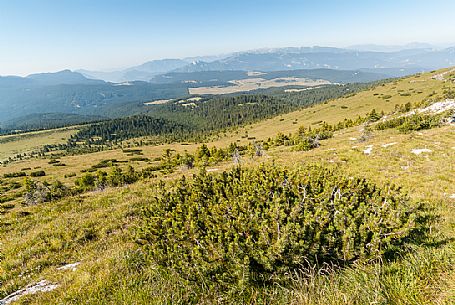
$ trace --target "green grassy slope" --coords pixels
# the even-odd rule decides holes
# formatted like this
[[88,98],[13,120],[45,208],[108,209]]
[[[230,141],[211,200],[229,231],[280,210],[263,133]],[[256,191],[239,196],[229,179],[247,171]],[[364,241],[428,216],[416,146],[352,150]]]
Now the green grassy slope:
[[[404,134],[394,129],[373,132],[363,143],[358,140],[363,133],[361,125],[335,132],[333,138],[321,142],[321,147],[303,152],[284,146],[271,149],[262,157],[242,157],[242,167],[254,167],[264,163],[274,163],[290,167],[316,163],[332,166],[348,174],[364,177],[380,185],[389,182],[401,186],[413,199],[426,201],[438,218],[431,228],[429,238],[403,255],[392,260],[382,260],[368,264],[355,264],[342,269],[332,266],[324,266],[320,269],[306,269],[288,276],[293,279],[289,285],[251,286],[243,290],[226,292],[187,281],[171,271],[160,268],[151,261],[136,242],[135,229],[140,225],[142,208],[149,203],[154,193],[152,183],[158,180],[168,181],[184,175],[189,176],[200,169],[177,169],[174,173],[165,174],[127,186],[86,193],[54,202],[35,206],[23,206],[16,202],[7,206],[3,204],[0,216],[0,297],[44,278],[59,285],[56,290],[23,297],[17,304],[186,304],[191,303],[210,304],[215,303],[240,304],[453,304],[455,297],[455,232],[454,189],[455,129],[453,124],[437,128]],[[417,103],[427,98],[444,99],[448,88],[454,88],[453,73],[446,74],[444,80],[432,79],[434,73],[410,77],[351,96],[254,124],[220,137],[208,146],[224,147],[232,142],[244,143],[249,140],[242,135],[262,140],[280,133],[294,132],[302,125],[316,127],[321,120],[332,123],[366,114],[374,108],[378,111],[391,112],[396,104]],[[25,167],[41,167],[53,177],[72,184],[74,178],[63,178],[64,173],[79,171],[108,158],[129,159],[120,149],[87,155],[60,157],[67,166],[62,168],[54,167],[45,160],[28,160],[12,164],[0,169],[0,174],[16,171]],[[175,144],[170,146],[142,147],[144,155],[151,159],[160,155],[164,148],[194,151],[197,146]],[[209,166],[208,171],[216,173],[232,167],[232,161]],[[80,261],[75,271],[56,269],[62,265]],[[412,149],[429,149],[418,155],[412,153]],[[370,146],[370,154],[363,153]]]

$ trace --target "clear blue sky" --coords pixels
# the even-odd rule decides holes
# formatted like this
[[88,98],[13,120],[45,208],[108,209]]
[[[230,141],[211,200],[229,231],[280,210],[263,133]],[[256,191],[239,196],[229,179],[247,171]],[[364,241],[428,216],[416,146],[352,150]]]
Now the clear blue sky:
[[369,43],[382,44],[399,44],[417,41],[441,44],[455,43],[455,0],[365,0],[361,1],[341,0],[326,1],[286,0],[143,0],[0,0],[0,75],[16,74],[21,75],[41,71],[55,71],[67,68],[107,69],[135,65],[153,59],[205,55],[267,47],[300,46],[322,45],[327,46],[344,46]]

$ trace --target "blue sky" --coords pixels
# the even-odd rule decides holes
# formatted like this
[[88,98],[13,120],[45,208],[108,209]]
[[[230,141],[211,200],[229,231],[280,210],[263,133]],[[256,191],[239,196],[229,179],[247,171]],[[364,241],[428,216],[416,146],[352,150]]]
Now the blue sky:
[[28,73],[80,68],[105,70],[130,66],[154,59],[214,54],[267,47],[304,46],[322,45],[327,46],[345,46],[370,43],[381,44],[401,44],[415,41],[442,44],[455,43],[455,23],[452,16],[455,11],[455,1],[449,0],[369,0],[359,1],[251,0],[154,0],[0,0],[0,75],[24,75]]

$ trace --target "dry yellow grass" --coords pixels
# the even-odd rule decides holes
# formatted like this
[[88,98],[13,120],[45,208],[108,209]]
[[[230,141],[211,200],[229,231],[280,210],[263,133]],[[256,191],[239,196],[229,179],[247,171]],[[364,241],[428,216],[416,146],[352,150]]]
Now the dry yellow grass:
[[28,153],[38,149],[46,145],[65,143],[69,137],[77,132],[77,127],[71,127],[69,128],[65,128],[52,130],[38,131],[15,135],[0,136],[0,162],[18,154]]
[[[249,139],[253,137],[257,140],[263,140],[274,136],[280,132],[285,134],[294,132],[301,126],[317,126],[319,122],[324,121],[331,124],[339,122],[346,118],[354,118],[358,116],[364,116],[373,109],[379,111],[389,112],[393,110],[396,104],[400,105],[410,102],[414,103],[422,100],[433,92],[440,93],[446,82],[432,78],[433,74],[425,73],[427,74],[412,76],[386,84],[367,91],[361,92],[349,97],[337,99],[321,104],[246,126],[217,137],[207,144],[211,146],[224,147],[234,142],[241,144],[246,144],[250,142],[244,134],[248,134]],[[26,160],[9,164],[5,167],[0,167],[0,176],[5,173],[17,171],[23,168],[39,168],[44,170],[50,177],[64,180],[63,175],[74,172],[79,173],[81,169],[86,169],[102,160],[111,159],[116,159],[120,161],[130,159],[119,149],[92,153],[88,155],[68,156],[59,159],[67,167],[57,167],[47,164],[48,160],[38,159]],[[65,138],[69,137],[76,130],[65,129],[61,130],[40,132],[15,142],[0,143],[0,154],[23,152],[41,147],[45,144],[65,142]],[[176,143],[167,145],[149,146],[138,147],[143,150],[144,156],[151,159],[161,156],[165,148],[173,149],[180,153],[186,150],[193,152],[200,144],[194,144],[184,145]],[[400,95],[407,92],[414,92],[409,96]],[[439,74],[450,70],[444,69],[434,74]],[[387,102],[382,96],[391,95]],[[144,162],[139,162],[135,165],[142,166]],[[68,178],[67,183],[75,178]]]
[[[101,302],[99,292],[107,285],[116,285],[111,282],[117,272],[115,267],[127,252],[135,248],[128,229],[135,225],[134,213],[152,193],[148,180],[122,188],[109,188],[102,192],[85,193],[79,199],[69,199],[39,207],[18,207],[11,215],[21,215],[21,211],[31,213],[29,217],[17,216],[12,228],[19,226],[1,240],[10,264],[21,263],[27,271],[45,265],[29,279],[20,278],[19,283],[23,285],[43,277],[63,286],[51,293],[44,293],[23,299],[24,303],[41,304],[64,303],[69,296],[81,300],[91,297],[88,303]],[[322,147],[306,152],[294,152],[288,147],[281,147],[268,151],[266,157],[256,158],[243,157],[242,166],[255,166],[263,162],[273,162],[290,166],[298,166],[303,163],[318,162],[331,164],[335,163],[347,172],[365,177],[378,183],[392,182],[402,186],[416,199],[423,199],[441,203],[436,209],[444,218],[433,228],[444,233],[448,238],[453,236],[454,214],[450,209],[455,202],[447,195],[455,191],[455,173],[453,165],[447,164],[447,160],[455,159],[455,150],[451,148],[455,142],[455,126],[444,127],[411,134],[400,134],[392,130],[377,132],[366,142],[360,143],[351,139],[359,136],[360,132],[358,127],[337,132],[334,138],[321,142]],[[327,304],[347,304],[356,298],[348,292],[349,285],[360,285],[363,281],[354,277],[359,271],[358,276],[368,277],[372,270],[350,270],[336,281],[315,283],[320,290],[320,296],[314,290],[311,295],[307,294],[309,287],[302,283],[291,292],[280,297],[281,302],[288,303],[319,304],[325,296]],[[420,290],[422,294],[414,297],[420,302],[425,298],[438,299],[440,304],[449,304],[455,292],[452,285],[454,271],[446,268],[444,273],[437,273],[437,281],[431,275],[421,274],[422,279],[410,279],[405,288],[413,294]],[[181,289],[170,286],[169,282],[153,282],[159,293],[145,292],[157,301],[167,294],[159,289]],[[82,261],[76,272],[57,272],[56,267],[68,263]],[[82,243],[79,236],[93,231],[97,232],[97,238]],[[431,148],[431,153],[417,156],[411,153],[412,148]],[[233,166],[231,161],[208,168],[219,172]],[[197,171],[179,170],[163,179],[171,179]],[[128,288],[127,284],[121,287],[110,287],[124,298]],[[363,148],[373,144],[371,155],[364,155]],[[19,253],[17,262],[12,262],[10,256],[15,251]],[[124,274],[124,281],[135,281]],[[434,254],[449,250],[445,247]],[[35,242],[45,238],[45,244]],[[137,300],[139,305],[149,302]],[[344,294],[346,302],[340,302]],[[395,280],[401,279],[397,272]],[[386,147],[381,145],[397,143]],[[405,268],[400,264],[395,268]],[[50,250],[42,250],[49,246]]]
[[[268,151],[265,157],[243,158],[242,166],[255,166],[263,162],[274,162],[290,166],[313,162],[336,164],[343,170],[354,175],[360,175],[378,183],[392,182],[402,186],[415,200],[430,200],[442,219],[432,229],[444,235],[448,243],[439,246],[418,248],[409,257],[388,267],[378,264],[350,269],[326,278],[317,276],[308,284],[303,279],[290,289],[277,287],[268,296],[259,291],[254,292],[272,303],[301,304],[365,304],[364,300],[384,292],[388,298],[381,303],[408,304],[452,304],[455,296],[453,261],[455,254],[453,246],[455,220],[454,201],[451,196],[455,191],[455,159],[455,125],[447,125],[443,127],[409,134],[401,134],[393,130],[377,131],[365,142],[358,142],[360,126],[336,132],[333,138],[321,142],[321,147],[307,152],[297,152],[288,147],[279,147]],[[15,267],[17,274],[5,276],[4,286],[11,290],[44,278],[60,284],[59,288],[53,292],[39,294],[22,299],[22,304],[61,304],[65,303],[110,304],[118,303],[141,304],[182,302],[196,291],[182,289],[173,279],[158,274],[154,268],[134,272],[124,267],[134,246],[131,230],[136,224],[137,211],[151,197],[150,181],[142,181],[124,188],[109,188],[102,192],[93,192],[36,207],[17,206],[2,219],[10,225],[3,227],[0,246],[5,258],[1,266]],[[343,99],[339,99],[242,128],[237,132],[228,133],[209,144],[222,147],[234,141],[248,142],[242,136],[245,132],[261,140],[280,133],[294,132],[301,125],[309,126],[320,120],[332,123],[359,115],[364,115],[372,109],[390,111],[398,104],[420,101],[433,91],[439,94],[445,83],[426,74],[419,77],[412,77]],[[67,167],[54,167],[45,160],[30,160],[9,164],[0,170],[0,174],[26,167],[40,167],[53,177],[61,179],[64,173],[84,169],[105,159],[129,160],[128,156],[119,149],[84,155],[59,158]],[[152,158],[161,155],[165,148],[193,151],[198,145],[173,144],[141,147],[145,157]],[[76,272],[56,272],[56,266],[77,261],[83,262]],[[216,172],[232,167],[232,162],[224,162],[208,169]],[[163,179],[171,179],[194,171],[179,170]],[[424,93],[401,96],[398,91],[412,89]],[[415,155],[410,151],[416,148],[427,148],[432,152]],[[378,268],[389,268],[387,273],[376,274]],[[372,149],[369,155],[364,154],[364,148],[371,145]],[[392,95],[388,103],[379,94]],[[380,282],[380,275],[390,282]],[[418,267],[419,263],[429,268]],[[136,164],[143,167],[143,161]],[[425,78],[425,82],[416,81]]]

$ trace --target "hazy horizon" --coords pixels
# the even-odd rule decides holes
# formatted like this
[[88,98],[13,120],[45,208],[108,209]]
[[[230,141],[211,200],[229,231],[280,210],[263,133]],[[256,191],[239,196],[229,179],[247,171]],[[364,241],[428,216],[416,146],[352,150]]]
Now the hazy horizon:
[[451,13],[455,8],[455,2],[437,0],[430,3],[417,3],[407,0],[397,2],[389,0],[378,3],[369,3],[325,1],[321,2],[288,0],[282,1],[226,1],[212,2],[207,0],[189,1],[172,0],[165,3],[151,3],[147,1],[93,1],[45,0],[41,1],[19,0],[0,2],[0,75],[28,75],[34,73],[82,69],[104,71],[114,70],[137,65],[155,59],[206,56],[266,48],[320,46],[339,47],[370,44],[383,45],[402,45],[414,42],[423,42],[438,46],[449,46],[454,41],[451,35],[455,30],[455,25],[451,20]]
[[[341,48],[342,49],[352,49],[358,46],[374,46],[388,48],[386,47],[391,47],[395,48],[404,47],[411,44],[428,44],[425,42],[411,42],[400,45],[393,45],[367,44],[363,44],[344,46],[320,45],[296,46],[285,46],[267,47],[252,49],[236,50],[229,52],[214,54],[202,54],[189,56],[171,57],[151,58],[129,65],[114,67],[109,67],[97,69],[91,69],[91,67],[77,67],[71,68],[65,67],[57,68],[53,70],[44,70],[34,71],[27,73],[5,74],[0,74],[0,76],[16,76],[25,77],[33,74],[46,73],[54,73],[69,70],[76,72],[81,70],[102,72],[106,73],[119,71],[143,64],[147,62],[171,59],[184,59],[204,57],[213,57],[245,52],[257,52],[264,51],[268,49],[302,48],[309,47],[309,48],[316,47]],[[455,43],[445,43],[431,46],[442,49],[448,47],[455,46]]]

